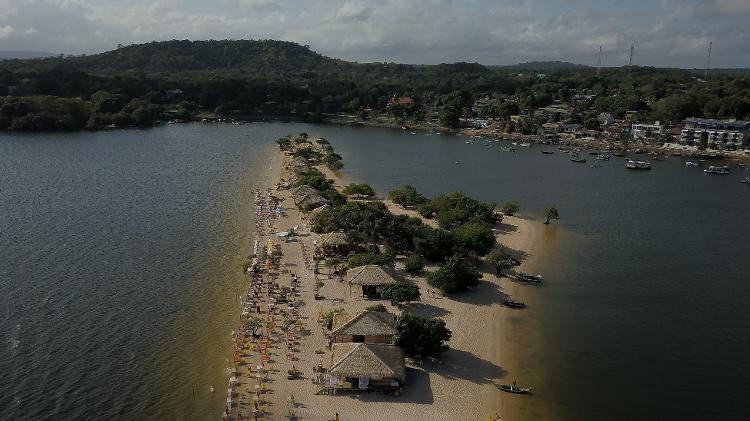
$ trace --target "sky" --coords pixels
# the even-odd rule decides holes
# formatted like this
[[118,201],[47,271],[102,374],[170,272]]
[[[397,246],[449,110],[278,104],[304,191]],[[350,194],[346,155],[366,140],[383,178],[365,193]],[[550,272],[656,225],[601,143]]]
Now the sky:
[[27,50],[69,54],[91,54],[114,49],[117,45],[174,39],[277,39],[297,42],[325,55],[346,60],[430,64],[464,61],[493,65],[535,61],[560,60],[596,66],[601,45],[603,66],[620,66],[628,63],[631,43],[635,43],[634,64],[647,66],[705,68],[709,41],[713,42],[711,67],[750,67],[750,0],[354,0],[0,0],[0,50]]

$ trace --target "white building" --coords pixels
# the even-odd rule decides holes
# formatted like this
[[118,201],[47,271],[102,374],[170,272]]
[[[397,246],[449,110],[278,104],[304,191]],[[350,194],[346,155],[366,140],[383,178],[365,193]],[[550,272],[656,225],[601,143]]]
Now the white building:
[[653,124],[634,124],[631,126],[633,139],[635,141],[647,142],[652,140],[657,139],[664,133],[664,126],[659,123],[661,122],[657,121]]

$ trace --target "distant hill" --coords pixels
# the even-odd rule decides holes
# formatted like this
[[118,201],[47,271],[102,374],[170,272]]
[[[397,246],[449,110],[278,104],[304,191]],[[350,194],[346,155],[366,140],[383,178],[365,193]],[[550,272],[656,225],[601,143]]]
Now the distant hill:
[[528,62],[509,65],[496,66],[497,68],[505,70],[516,70],[537,71],[541,72],[558,70],[565,69],[563,70],[576,69],[586,69],[591,67],[589,66],[568,62],[559,61],[536,61],[532,62]]
[[56,55],[50,52],[36,51],[0,51],[0,60],[17,59],[33,59],[49,57],[55,56]]

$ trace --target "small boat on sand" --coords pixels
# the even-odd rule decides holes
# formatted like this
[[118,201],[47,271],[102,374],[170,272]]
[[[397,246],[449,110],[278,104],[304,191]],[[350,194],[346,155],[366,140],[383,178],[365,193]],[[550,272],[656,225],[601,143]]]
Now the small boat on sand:
[[504,384],[499,385],[498,388],[502,391],[509,393],[522,394],[527,394],[531,392],[531,388],[529,387],[524,387],[516,385],[515,382],[514,383],[510,385]]
[[511,308],[518,309],[523,309],[527,308],[527,306],[524,302],[517,301],[510,299],[504,299],[503,301],[503,305],[504,305]]

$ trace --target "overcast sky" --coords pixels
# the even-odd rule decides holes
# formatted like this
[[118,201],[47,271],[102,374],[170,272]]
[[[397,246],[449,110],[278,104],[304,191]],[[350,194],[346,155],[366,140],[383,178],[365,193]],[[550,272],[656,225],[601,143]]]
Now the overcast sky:
[[460,0],[77,0],[0,0],[0,50],[37,50],[68,54],[95,53],[115,48],[118,43],[127,44],[170,39],[232,39],[265,38],[295,41],[331,57],[360,61],[390,61],[408,63],[433,63],[465,61],[487,64],[511,64],[524,61],[559,60],[596,65],[599,45],[603,48],[603,66],[619,66],[627,63],[631,43],[636,42],[634,65],[705,67],[708,43],[713,40],[712,67],[750,67],[750,0]]

